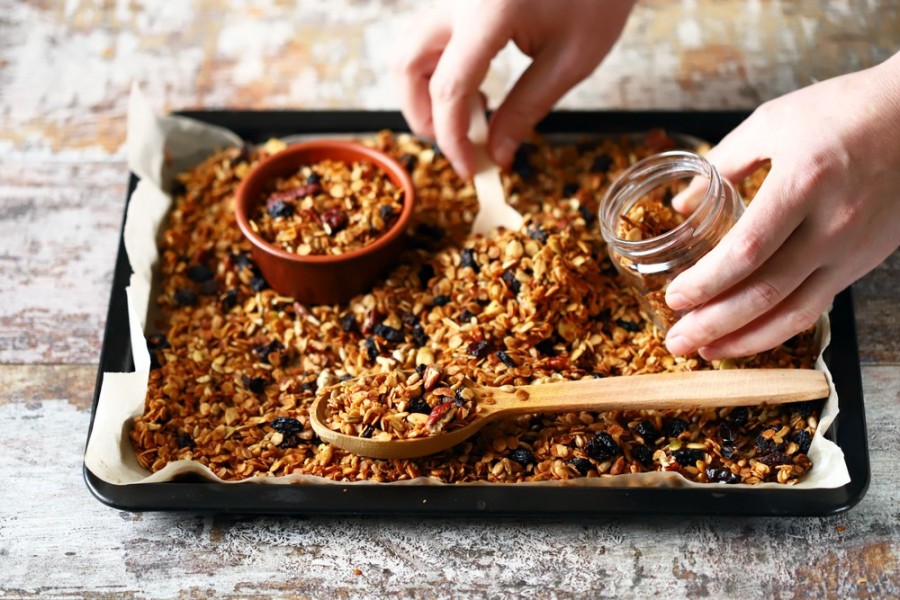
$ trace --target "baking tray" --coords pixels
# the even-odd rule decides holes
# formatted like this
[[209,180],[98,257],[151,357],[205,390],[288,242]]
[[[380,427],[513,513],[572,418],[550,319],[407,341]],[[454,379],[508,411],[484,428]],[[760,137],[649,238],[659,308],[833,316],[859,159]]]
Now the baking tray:
[[[840,513],[853,507],[866,493],[870,475],[863,400],[852,296],[849,287],[836,297],[831,315],[832,341],[825,357],[838,392],[840,413],[827,434],[843,450],[851,480],[841,488],[808,490],[736,488],[718,483],[699,488],[555,487],[503,484],[471,486],[457,485],[375,485],[305,484],[283,485],[210,483],[201,480],[143,484],[115,485],[102,481],[84,467],[85,482],[98,500],[112,507],[132,511],[176,511],[254,514],[347,514],[541,516],[559,518],[618,514],[648,515],[653,514],[769,516],[820,516]],[[398,112],[318,111],[188,111],[177,114],[228,128],[250,142],[294,134],[347,133],[382,130],[409,131]],[[572,112],[553,112],[537,127],[540,132],[559,134],[592,134],[633,132],[660,127],[716,142],[749,115],[745,112]],[[92,409],[91,429],[104,372],[133,372],[125,289],[131,272],[121,236]],[[137,181],[132,173],[126,207]]]

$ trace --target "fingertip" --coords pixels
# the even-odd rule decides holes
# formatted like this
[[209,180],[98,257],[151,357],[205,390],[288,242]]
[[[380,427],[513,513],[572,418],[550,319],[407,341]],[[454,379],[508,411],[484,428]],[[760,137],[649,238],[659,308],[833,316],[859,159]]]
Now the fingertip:
[[665,341],[666,348],[673,356],[685,356],[695,349],[689,339],[681,335],[669,335]]
[[674,291],[670,285],[666,292],[665,300],[670,309],[677,311],[683,311],[693,307],[695,303],[684,294],[676,289]]
[[490,150],[493,159],[495,163],[504,169],[508,169],[512,163],[516,152],[521,143],[509,136],[498,136],[497,139],[492,141]]

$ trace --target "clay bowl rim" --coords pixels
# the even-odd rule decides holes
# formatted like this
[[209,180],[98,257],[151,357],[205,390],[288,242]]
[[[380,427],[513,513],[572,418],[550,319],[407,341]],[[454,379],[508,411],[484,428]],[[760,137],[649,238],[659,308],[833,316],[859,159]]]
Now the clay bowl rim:
[[[415,188],[409,173],[395,160],[386,153],[353,141],[329,139],[322,139],[293,144],[258,163],[241,181],[235,196],[235,214],[238,225],[244,237],[259,249],[280,259],[300,264],[332,264],[352,260],[381,249],[403,234],[412,215],[415,198]],[[318,151],[331,156],[333,160],[370,162],[386,174],[392,182],[403,190],[403,209],[398,218],[390,228],[368,245],[344,253],[321,255],[301,255],[287,251],[264,239],[250,227],[249,213],[261,202],[261,198],[249,198],[247,190],[251,184],[262,177],[266,166],[271,163],[292,164],[265,176],[266,181],[292,173],[305,164],[313,164],[326,158],[322,156],[315,161],[303,161],[302,156],[311,151]],[[348,159],[347,153],[357,155]]]

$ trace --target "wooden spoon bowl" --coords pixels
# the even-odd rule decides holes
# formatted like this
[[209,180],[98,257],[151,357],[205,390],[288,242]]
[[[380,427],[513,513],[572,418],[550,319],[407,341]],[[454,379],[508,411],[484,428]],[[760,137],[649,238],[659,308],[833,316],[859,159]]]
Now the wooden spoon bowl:
[[808,369],[744,369],[639,375],[522,386],[509,391],[475,385],[469,386],[476,394],[478,413],[472,422],[459,429],[418,438],[385,440],[358,437],[334,431],[326,425],[329,415],[328,403],[321,395],[310,408],[311,425],[320,439],[357,455],[386,459],[419,457],[439,452],[463,442],[493,420],[521,414],[621,410],[684,410],[786,403],[825,398],[829,395],[829,385],[824,372]]

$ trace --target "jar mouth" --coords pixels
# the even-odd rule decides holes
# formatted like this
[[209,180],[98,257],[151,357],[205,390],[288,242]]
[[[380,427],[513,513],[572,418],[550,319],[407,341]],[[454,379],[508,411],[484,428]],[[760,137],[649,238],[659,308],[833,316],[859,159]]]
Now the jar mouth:
[[[695,231],[702,231],[715,213],[710,207],[722,193],[722,180],[717,170],[703,157],[692,152],[677,150],[657,154],[638,161],[623,172],[608,189],[600,204],[599,216],[601,232],[606,242],[615,244],[619,252],[626,256],[639,257],[666,251],[692,237]],[[634,241],[619,237],[615,232],[618,219],[625,214],[640,200],[655,190],[675,181],[699,176],[706,178],[708,182],[702,199],[692,212],[678,225],[657,236]]]

